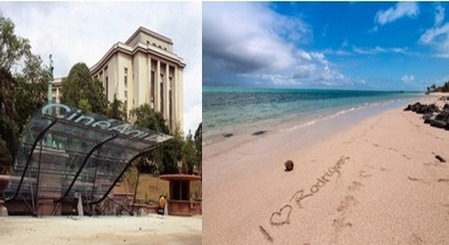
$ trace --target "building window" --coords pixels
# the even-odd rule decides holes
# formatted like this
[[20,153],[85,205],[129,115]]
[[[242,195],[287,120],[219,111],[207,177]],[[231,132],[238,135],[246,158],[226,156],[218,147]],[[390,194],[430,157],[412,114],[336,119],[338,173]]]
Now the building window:
[[163,116],[164,110],[164,91],[163,87],[164,75],[162,74],[160,74],[160,112]]
[[107,100],[108,98],[108,78],[106,75],[105,80],[105,93]]
[[[124,95],[125,101],[128,99],[128,95],[127,91],[124,91]],[[125,102],[125,104],[126,104],[126,103]]]
[[128,78],[127,80],[128,76],[128,70],[125,66],[124,71],[124,82],[125,90],[127,88]]
[[172,108],[173,103],[172,102],[172,78],[170,75],[168,83],[169,99],[168,97],[169,114],[169,124],[171,128],[173,124],[172,119],[173,115]]
[[151,88],[150,97],[150,104],[152,109],[154,109],[154,105],[155,91],[155,72],[153,71],[151,71],[151,79],[150,83]]
[[173,119],[172,104],[173,104],[172,101],[172,90],[169,90],[169,102],[168,100],[169,106],[169,124],[170,128],[172,127],[173,123],[172,117]]

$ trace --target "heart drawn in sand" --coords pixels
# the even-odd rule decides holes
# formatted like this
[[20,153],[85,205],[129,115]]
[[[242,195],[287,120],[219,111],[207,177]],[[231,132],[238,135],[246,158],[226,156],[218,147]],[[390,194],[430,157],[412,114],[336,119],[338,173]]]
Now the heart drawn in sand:
[[277,226],[281,225],[288,224],[290,223],[289,219],[291,211],[292,211],[292,206],[288,204],[286,204],[277,212],[273,212],[270,219],[270,224],[273,225]]

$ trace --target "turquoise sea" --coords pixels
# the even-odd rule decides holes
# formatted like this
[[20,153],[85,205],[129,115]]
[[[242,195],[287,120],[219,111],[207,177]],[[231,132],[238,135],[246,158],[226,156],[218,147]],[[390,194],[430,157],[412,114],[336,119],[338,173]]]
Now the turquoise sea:
[[250,133],[257,130],[288,130],[288,128],[312,124],[317,120],[324,118],[330,118],[360,110],[369,110],[376,111],[389,109],[403,105],[425,95],[421,92],[374,91],[336,90],[312,89],[283,89],[228,87],[203,87],[203,134],[206,145],[209,137],[221,138],[225,134],[233,134]]

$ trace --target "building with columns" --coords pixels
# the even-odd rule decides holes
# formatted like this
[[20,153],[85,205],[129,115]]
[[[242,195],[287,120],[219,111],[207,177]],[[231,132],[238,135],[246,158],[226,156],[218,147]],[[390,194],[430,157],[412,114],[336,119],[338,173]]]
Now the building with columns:
[[180,128],[183,128],[183,69],[186,66],[182,58],[173,53],[173,43],[171,39],[160,34],[154,32],[144,27],[139,27],[125,43],[119,42],[113,45],[105,55],[90,69],[93,77],[100,80],[103,84],[105,93],[109,101],[113,101],[115,95],[120,100],[124,102],[127,109],[127,114],[133,108],[146,103],[156,111],[160,112],[166,120],[170,129],[174,129],[177,123]]
[[[156,111],[162,114],[171,130],[177,125],[182,129],[183,127],[183,70],[186,65],[182,58],[173,53],[173,43],[171,39],[148,29],[144,27],[139,27],[125,43],[121,42],[115,43],[99,61],[90,69],[92,77],[99,80],[103,83],[104,92],[110,102],[114,100],[114,95],[125,104],[128,115],[131,109],[146,103]],[[55,90],[57,86],[53,89],[56,100],[59,100],[60,92]]]

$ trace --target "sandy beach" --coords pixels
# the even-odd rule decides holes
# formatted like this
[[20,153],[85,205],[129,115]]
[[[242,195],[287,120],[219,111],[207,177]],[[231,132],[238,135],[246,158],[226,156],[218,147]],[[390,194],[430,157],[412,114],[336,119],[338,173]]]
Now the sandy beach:
[[0,229],[0,244],[34,244],[38,245],[65,244],[79,245],[86,244],[102,244],[106,245],[113,244],[140,244],[144,245],[153,244],[181,244],[194,245],[201,244],[201,233],[202,227],[201,216],[187,217],[165,216],[161,216],[154,214],[138,217],[121,216],[123,217],[103,216],[98,218],[86,217],[46,217],[42,218],[22,217],[15,216],[9,217],[0,217],[0,221],[2,229]]
[[[436,159],[436,154],[449,161],[449,131],[435,128],[423,123],[422,116],[410,111],[404,112],[402,107],[358,119],[345,116],[289,131],[263,134],[258,136],[230,137],[218,143],[205,146],[203,150],[203,244],[439,244],[449,244],[449,162],[443,163]],[[420,98],[421,103],[436,102],[442,106],[438,93]],[[289,159],[295,163],[293,172],[284,172],[284,162]]]

